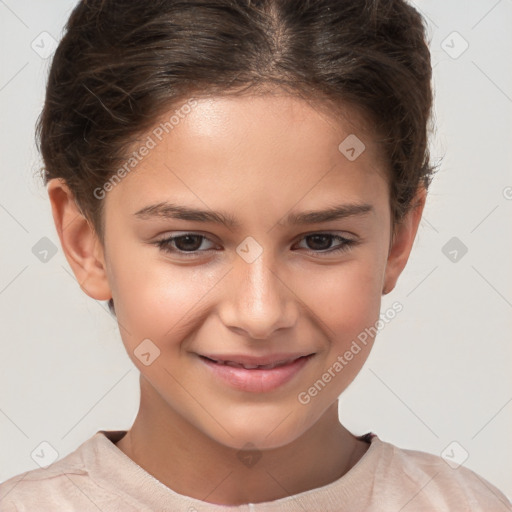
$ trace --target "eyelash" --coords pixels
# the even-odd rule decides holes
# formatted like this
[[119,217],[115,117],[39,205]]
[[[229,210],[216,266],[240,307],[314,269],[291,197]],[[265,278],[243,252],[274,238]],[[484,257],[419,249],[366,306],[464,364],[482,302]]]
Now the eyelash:
[[[176,240],[190,236],[195,237],[200,237],[201,239],[208,240],[207,236],[194,233],[186,233],[170,237],[154,242],[154,244],[161,250],[167,253],[180,255],[186,257],[194,257],[201,253],[208,252],[208,250],[204,251],[183,251],[171,247],[170,244]],[[337,240],[343,243],[333,249],[329,249],[321,251],[306,250],[308,253],[316,255],[332,254],[336,254],[348,251],[352,247],[358,244],[357,240],[348,239],[339,235],[327,232],[320,232],[316,233],[312,233],[304,236],[299,241],[305,240],[306,238],[320,235],[332,237],[333,241]]]

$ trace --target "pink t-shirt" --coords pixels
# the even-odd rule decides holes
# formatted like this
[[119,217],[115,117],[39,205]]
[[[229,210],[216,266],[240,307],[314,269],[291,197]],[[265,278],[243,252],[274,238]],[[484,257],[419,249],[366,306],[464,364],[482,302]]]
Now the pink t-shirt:
[[0,485],[0,512],[45,512],[49,511],[82,512],[139,512],[143,511],[218,512],[224,511],[285,512],[289,511],[312,512],[372,512],[439,512],[448,511],[501,512],[512,511],[512,505],[505,495],[486,480],[464,466],[453,468],[441,457],[418,451],[402,449],[381,440],[374,433],[364,436],[370,446],[360,460],[343,476],[327,485],[274,501],[238,506],[215,505],[179,494],[157,480],[123,453],[115,444],[127,431],[104,431],[100,430],[71,453],[45,468],[40,468],[12,477]]

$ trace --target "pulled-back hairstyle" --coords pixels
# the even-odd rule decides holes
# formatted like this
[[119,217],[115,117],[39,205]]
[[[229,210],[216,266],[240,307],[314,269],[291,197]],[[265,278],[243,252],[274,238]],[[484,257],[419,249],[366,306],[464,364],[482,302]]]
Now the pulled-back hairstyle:
[[402,0],[83,0],[74,9],[66,25],[66,31],[55,52],[49,74],[44,107],[37,122],[36,137],[44,161],[43,178],[45,186],[51,178],[63,178],[74,195],[77,205],[104,243],[103,202],[94,191],[104,186],[126,160],[133,143],[153,126],[158,118],[192,97],[255,91],[272,84],[315,101],[321,100],[336,105],[351,105],[364,114],[382,146],[389,172],[390,207],[393,226],[409,211],[418,186],[429,187],[434,170],[429,160],[428,135],[432,101],[431,77],[432,71],[424,21],[418,12]]

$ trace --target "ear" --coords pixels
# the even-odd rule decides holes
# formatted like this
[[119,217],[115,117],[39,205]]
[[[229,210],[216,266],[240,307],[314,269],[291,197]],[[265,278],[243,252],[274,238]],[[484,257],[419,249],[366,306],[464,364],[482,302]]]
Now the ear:
[[409,257],[421,218],[425,204],[427,192],[425,188],[421,186],[412,201],[412,208],[395,228],[394,233],[390,245],[386,267],[382,293],[386,294],[393,290],[401,273],[405,267]]
[[97,300],[109,300],[112,296],[107,277],[103,248],[91,223],[86,219],[77,205],[72,193],[64,180],[59,178],[54,178],[49,181],[47,188],[52,208],[53,218],[65,256],[82,290],[89,296]]

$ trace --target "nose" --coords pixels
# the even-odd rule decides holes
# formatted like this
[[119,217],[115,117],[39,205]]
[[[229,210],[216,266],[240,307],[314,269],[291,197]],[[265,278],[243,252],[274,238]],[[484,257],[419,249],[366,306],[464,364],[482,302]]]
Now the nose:
[[271,337],[275,330],[293,327],[296,323],[299,313],[297,300],[291,288],[291,284],[282,279],[266,251],[265,251],[254,261],[250,263],[239,257],[235,259],[234,267],[226,284],[226,291],[220,309],[220,317],[224,325],[233,331],[251,339],[265,339]]

